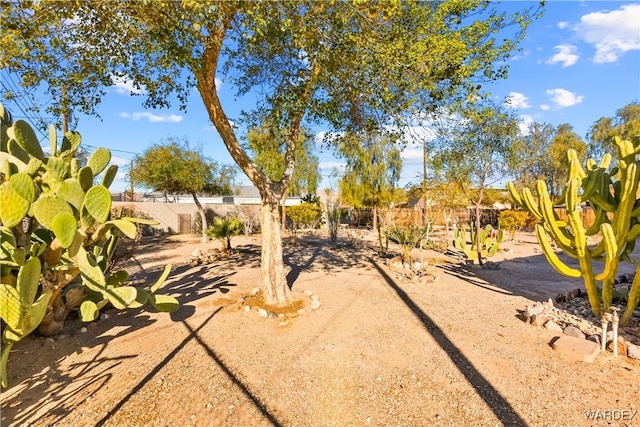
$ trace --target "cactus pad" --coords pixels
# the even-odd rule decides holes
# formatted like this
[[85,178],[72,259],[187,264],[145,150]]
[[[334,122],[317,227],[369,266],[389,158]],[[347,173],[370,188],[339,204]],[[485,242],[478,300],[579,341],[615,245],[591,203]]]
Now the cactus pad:
[[77,224],[77,220],[74,215],[64,214],[57,214],[53,219],[51,228],[63,248],[67,248],[71,246],[75,239],[78,227]]
[[13,137],[21,148],[30,155],[39,159],[40,160],[44,160],[44,154],[37,137],[34,131],[26,121],[19,120],[12,126]]
[[29,202],[19,195],[13,188],[10,182],[4,182],[0,187],[0,219],[5,226],[10,228],[20,224],[22,220],[27,214],[30,206]]
[[12,188],[23,198],[28,201],[32,203],[36,201],[36,188],[30,175],[24,172],[20,172],[11,176],[10,180]]
[[87,191],[84,202],[84,206],[89,214],[97,221],[103,223],[108,220],[111,208],[111,196],[107,188],[98,186],[97,187],[93,187]]
[[39,223],[48,229],[52,229],[54,217],[59,214],[67,214],[73,216],[73,211],[69,204],[62,198],[58,196],[46,194],[40,197],[34,204],[34,214]]
[[99,147],[93,152],[88,161],[87,165],[92,171],[94,176],[96,176],[102,172],[106,167],[109,163],[111,159],[111,153],[107,148]]

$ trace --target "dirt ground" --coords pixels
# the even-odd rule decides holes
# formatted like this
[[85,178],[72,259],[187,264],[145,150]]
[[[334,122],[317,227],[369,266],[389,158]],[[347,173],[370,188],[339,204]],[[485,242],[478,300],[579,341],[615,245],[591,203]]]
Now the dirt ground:
[[[557,333],[527,325],[516,316],[527,305],[582,286],[580,281],[557,275],[540,254],[532,234],[519,234],[516,241],[502,244],[508,250],[491,259],[501,264],[499,271],[459,265],[432,251],[434,282],[425,284],[399,278],[374,251],[372,234],[361,249],[333,245],[323,236],[307,236],[284,248],[289,281],[306,312],[286,320],[259,317],[255,308],[248,312],[237,301],[259,286],[259,237],[234,237],[235,255],[213,264],[191,267],[185,263],[192,251],[220,247],[216,242],[201,243],[198,236],[172,236],[147,240],[129,266],[135,280],[154,280],[164,263],[174,263],[173,271],[163,291],[180,299],[181,309],[171,314],[134,310],[122,312],[106,310],[107,318],[91,323],[83,334],[79,319],[68,319],[65,334],[52,338],[32,336],[15,345],[9,360],[10,388],[1,393],[1,425],[6,426],[404,426],[523,426],[640,425],[640,363],[601,352],[592,364],[575,361],[549,347]],[[320,302],[320,308],[311,310],[313,297]]]

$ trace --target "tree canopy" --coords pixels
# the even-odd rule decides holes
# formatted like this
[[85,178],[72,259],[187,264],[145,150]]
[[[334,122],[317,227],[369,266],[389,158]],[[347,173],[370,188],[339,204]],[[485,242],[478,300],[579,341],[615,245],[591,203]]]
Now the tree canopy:
[[156,191],[161,191],[166,194],[188,194],[192,196],[200,214],[202,229],[203,241],[206,240],[206,234],[207,222],[204,208],[199,201],[198,194],[219,195],[228,195],[233,194],[233,187],[237,169],[230,165],[221,165],[216,162],[206,158],[199,150],[191,148],[187,140],[180,140],[176,138],[170,138],[162,144],[156,144],[145,150],[142,154],[135,157],[134,165],[130,172],[131,179],[137,184]]
[[601,158],[604,153],[610,153],[615,156],[616,151],[613,137],[618,136],[624,140],[640,135],[640,102],[634,101],[617,110],[615,117],[600,117],[592,126],[587,137],[589,140],[589,154],[595,158]]
[[538,179],[544,180],[548,187],[550,196],[553,200],[559,197],[565,185],[569,170],[567,159],[567,150],[574,149],[580,158],[584,158],[587,151],[587,146],[580,136],[574,132],[571,125],[564,123],[555,127],[547,123],[540,123],[534,122],[528,126],[528,132],[517,141],[516,153],[518,160],[515,165],[513,172],[518,186],[534,186]]
[[[180,2],[165,0],[121,1],[109,0],[84,2],[16,1],[3,8],[2,66],[21,75],[25,87],[42,87],[55,99],[66,91],[65,103],[88,113],[95,113],[107,87],[119,79],[129,80],[144,93],[144,104],[149,107],[168,107],[175,99],[185,108],[191,88],[196,87],[210,118],[234,160],[259,190],[263,201],[262,230],[263,235],[262,274],[266,301],[281,304],[292,300],[283,265],[277,204],[290,185],[295,165],[295,154],[303,122],[321,123],[338,132],[366,130],[374,124],[390,126],[401,122],[402,112],[419,101],[424,108],[476,95],[478,83],[505,77],[507,70],[506,62],[539,9],[535,6],[509,13],[498,10],[493,3],[484,0],[424,2],[299,1],[293,2],[267,2],[187,0]],[[218,95],[216,78],[236,88],[238,96],[250,94],[256,99],[255,108],[246,111],[239,120],[249,129],[269,119],[287,133],[284,175],[278,180],[269,179],[243,147]]]

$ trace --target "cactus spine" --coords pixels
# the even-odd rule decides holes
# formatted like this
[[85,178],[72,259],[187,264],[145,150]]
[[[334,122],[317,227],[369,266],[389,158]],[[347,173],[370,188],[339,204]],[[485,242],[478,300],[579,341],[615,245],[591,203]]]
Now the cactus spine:
[[[640,263],[630,258],[637,238],[640,234],[640,200],[637,196],[640,177],[640,161],[636,160],[640,152],[640,138],[635,138],[633,142],[614,137],[617,154],[617,166],[609,171],[611,156],[606,154],[598,166],[591,158],[586,164],[586,172],[582,167],[574,150],[568,150],[568,161],[571,168],[563,196],[568,217],[568,224],[561,220],[554,210],[544,181],[540,180],[536,185],[538,200],[534,200],[530,191],[525,188],[520,195],[512,182],[507,187],[516,204],[533,213],[540,223],[536,225],[536,235],[548,262],[561,274],[573,277],[582,277],[593,312],[597,317],[610,311],[616,274],[621,259],[636,265],[636,274],[630,290],[626,308],[620,320],[622,324],[628,323],[640,299]],[[579,205],[588,201],[596,214],[595,224],[585,230],[579,212]],[[560,260],[549,243],[549,239],[553,239],[559,248],[578,261],[580,270],[571,267]],[[601,241],[595,246],[588,246],[587,237],[600,233]],[[601,261],[604,257],[604,266],[599,274],[594,273],[594,260]],[[598,291],[597,282],[602,282],[602,292]]]

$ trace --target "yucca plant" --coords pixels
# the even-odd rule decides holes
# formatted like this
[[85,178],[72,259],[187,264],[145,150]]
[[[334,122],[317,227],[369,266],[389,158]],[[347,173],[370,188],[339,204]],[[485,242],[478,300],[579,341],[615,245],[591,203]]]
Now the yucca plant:
[[425,244],[428,240],[431,229],[430,223],[424,226],[419,226],[411,225],[407,226],[391,225],[384,230],[385,237],[401,246],[401,258],[404,263],[411,263],[410,254],[413,248],[417,247],[420,243]]

